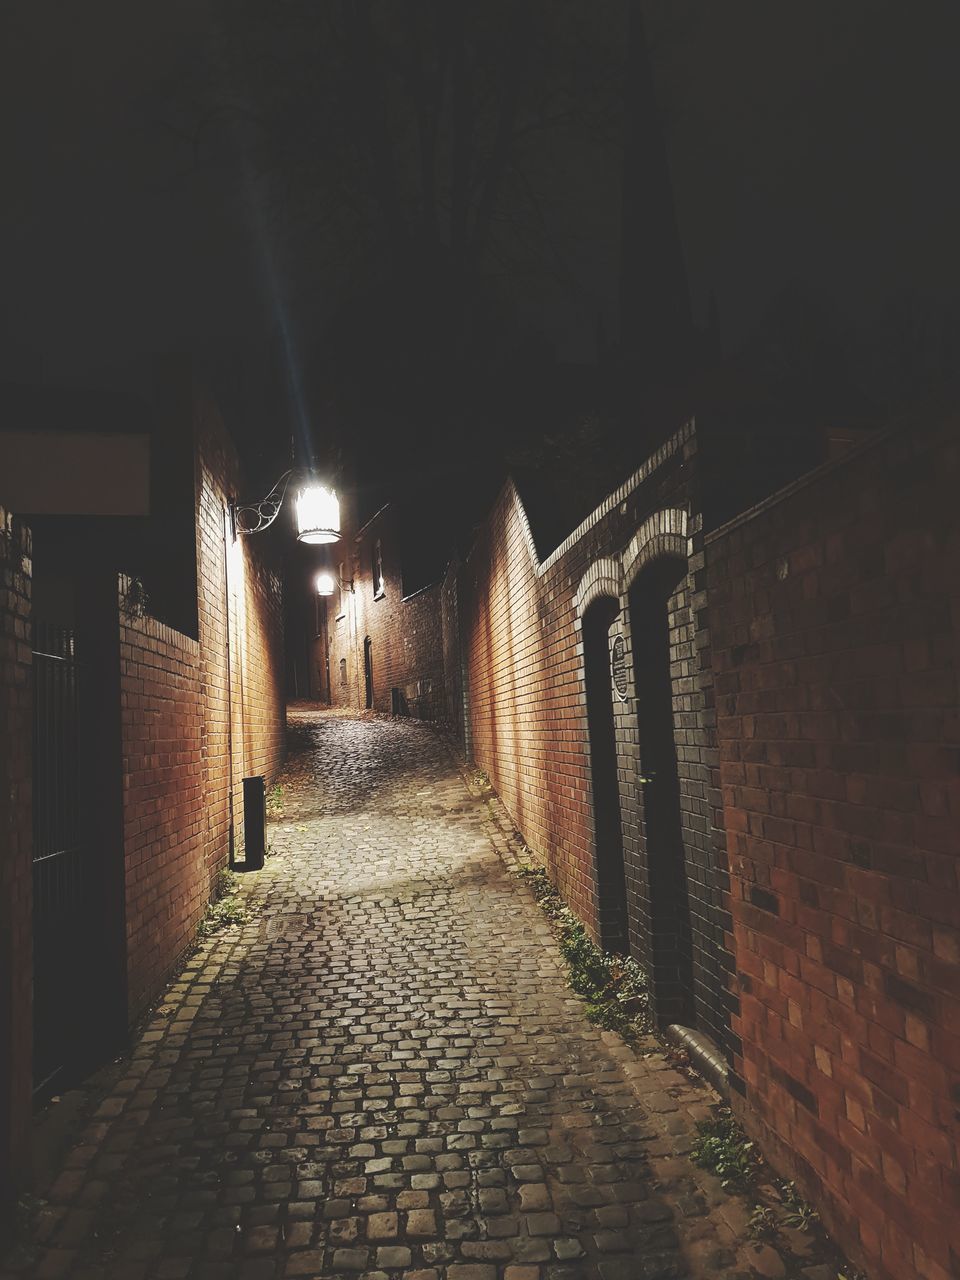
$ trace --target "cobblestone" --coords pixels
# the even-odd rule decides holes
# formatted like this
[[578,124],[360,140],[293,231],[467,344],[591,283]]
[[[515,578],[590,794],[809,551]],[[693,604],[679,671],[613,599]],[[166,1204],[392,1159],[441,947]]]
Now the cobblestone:
[[45,1195],[31,1243],[1,1275],[93,1280],[281,1280],[285,1277],[365,1277],[369,1280],[621,1280],[729,1275],[728,1259],[750,1255],[739,1221],[714,1181],[687,1160],[695,1119],[706,1114],[713,1095],[665,1063],[653,1041],[635,1052],[588,1022],[582,1002],[571,993],[550,927],[527,888],[509,873],[510,845],[489,804],[468,793],[451,756],[431,729],[413,722],[292,712],[293,752],[283,783],[283,815],[268,829],[273,854],[262,871],[243,878],[251,919],[205,941],[172,986]]

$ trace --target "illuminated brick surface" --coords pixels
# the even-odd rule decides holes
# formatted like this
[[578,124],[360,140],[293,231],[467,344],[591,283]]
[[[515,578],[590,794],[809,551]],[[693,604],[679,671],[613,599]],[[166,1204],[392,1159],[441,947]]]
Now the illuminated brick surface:
[[262,773],[270,786],[282,761],[284,745],[284,705],[280,576],[265,537],[233,540],[226,534],[225,507],[238,488],[237,456],[212,403],[199,396],[194,404],[198,637],[188,636],[149,616],[120,612],[121,707],[124,787],[123,805],[129,1018],[133,1020],[149,1005],[194,937],[218,871],[227,865],[232,839],[237,858],[243,858],[242,777]]
[[956,422],[947,419],[905,431],[818,475],[707,541],[706,582],[713,644],[722,786],[731,879],[735,1068],[746,1087],[745,1119],[780,1166],[798,1176],[841,1238],[869,1258],[871,1276],[943,1278],[960,1273],[960,1179],[957,1157],[960,1086],[960,728],[957,709],[960,536],[957,499],[960,462]]

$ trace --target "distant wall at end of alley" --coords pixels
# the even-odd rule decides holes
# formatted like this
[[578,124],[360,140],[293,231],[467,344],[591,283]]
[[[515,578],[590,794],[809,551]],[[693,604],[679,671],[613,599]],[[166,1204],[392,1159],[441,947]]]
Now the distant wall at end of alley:
[[409,595],[404,595],[401,535],[397,509],[387,506],[345,543],[342,553],[342,587],[328,606],[330,701],[335,705],[405,715],[431,720],[446,720],[441,582],[437,582]]

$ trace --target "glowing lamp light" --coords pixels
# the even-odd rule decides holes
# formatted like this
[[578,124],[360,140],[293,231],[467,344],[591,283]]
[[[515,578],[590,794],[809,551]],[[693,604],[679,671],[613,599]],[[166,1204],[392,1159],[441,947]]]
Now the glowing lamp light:
[[317,575],[316,582],[316,588],[318,596],[333,596],[335,589],[335,580],[333,574],[329,572],[323,571]]
[[298,533],[298,540],[308,544],[321,544],[334,543],[340,540],[340,524],[339,501],[334,491],[314,484],[300,490],[296,502]]

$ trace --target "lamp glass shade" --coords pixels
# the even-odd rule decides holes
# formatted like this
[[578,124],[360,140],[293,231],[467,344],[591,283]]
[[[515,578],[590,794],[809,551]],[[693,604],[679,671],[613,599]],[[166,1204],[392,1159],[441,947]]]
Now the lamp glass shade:
[[339,501],[334,491],[314,483],[300,490],[296,503],[298,531],[298,540],[308,544],[336,543],[340,538],[340,524]]
[[317,594],[321,596],[333,596],[335,589],[335,580],[332,573],[326,571],[322,571],[317,575],[316,582],[316,586]]

